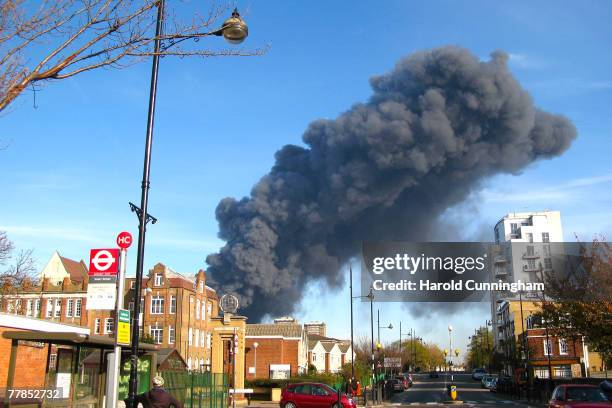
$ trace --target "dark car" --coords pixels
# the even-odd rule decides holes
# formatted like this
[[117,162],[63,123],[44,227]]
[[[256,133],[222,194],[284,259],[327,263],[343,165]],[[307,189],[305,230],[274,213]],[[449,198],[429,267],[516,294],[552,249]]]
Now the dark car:
[[338,395],[337,391],[326,385],[321,383],[298,383],[288,385],[281,393],[280,408],[356,408],[356,403],[344,393],[340,393],[340,405],[338,402]]
[[402,383],[402,385],[404,390],[406,390],[411,386],[407,377],[403,375],[399,375],[394,378],[398,380]]
[[507,392],[510,388],[512,385],[512,379],[510,376],[503,374],[499,374],[495,379],[492,388],[490,388],[491,393],[492,392]]
[[436,371],[432,371],[429,373],[429,377],[432,378],[439,378],[439,373]]
[[550,408],[589,408],[612,407],[612,402],[609,401],[601,390],[596,385],[582,384],[562,384],[555,388],[548,406]]
[[482,368],[477,368],[472,371],[472,379],[474,380],[481,381],[483,377],[487,374],[486,370]]
[[395,378],[388,381],[390,381],[390,386],[394,392],[402,392],[405,390],[404,383],[399,379]]

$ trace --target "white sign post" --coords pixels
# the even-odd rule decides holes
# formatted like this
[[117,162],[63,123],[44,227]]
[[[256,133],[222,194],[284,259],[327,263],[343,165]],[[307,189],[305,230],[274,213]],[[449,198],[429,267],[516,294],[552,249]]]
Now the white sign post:
[[113,356],[109,357],[107,387],[106,408],[117,408],[118,404],[118,398],[119,382],[121,359],[121,346],[117,344],[117,340],[119,321],[120,309],[123,309],[123,304],[124,282],[126,265],[127,249],[132,242],[130,233],[122,232],[117,236],[117,243],[121,248],[119,273],[117,281],[117,292],[115,310],[115,344]]

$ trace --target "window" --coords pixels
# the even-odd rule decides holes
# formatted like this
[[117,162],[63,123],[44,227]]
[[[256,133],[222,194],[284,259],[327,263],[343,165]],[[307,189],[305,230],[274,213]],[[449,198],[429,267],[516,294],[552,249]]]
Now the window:
[[199,329],[196,329],[195,332],[195,347],[199,347],[199,343],[200,335]]
[[536,266],[535,259],[528,259],[527,262],[527,267],[526,269],[531,271],[535,271],[536,270]]
[[207,316],[209,320],[212,316],[212,302],[207,302]]
[[568,344],[566,340],[567,339],[559,339],[559,354],[562,355],[567,355],[569,351],[568,350]]
[[204,292],[204,281],[201,280],[199,284],[201,294],[202,293]]
[[192,328],[189,328],[188,331],[188,344],[190,347],[193,343],[193,332]]
[[188,370],[191,370],[192,365],[192,361],[191,357],[189,357],[187,362]]
[[206,348],[209,349],[211,348],[212,337],[210,333],[207,333],[206,336]]
[[26,315],[28,316],[32,316],[33,308],[33,304],[34,300],[33,299],[29,299],[27,302],[26,311]]
[[128,305],[128,309],[132,312],[134,311],[134,301],[130,301]]
[[69,299],[67,300],[66,317],[72,317],[73,315],[74,301],[73,299]]
[[52,299],[47,299],[46,310],[46,317],[48,318],[52,317],[52,313],[53,303]]
[[164,297],[162,296],[153,296],[151,301],[150,314],[163,314],[164,308]]
[[201,347],[205,347],[205,333],[203,329],[200,334],[200,341]]
[[316,361],[316,357],[317,357],[316,353],[312,353],[312,360],[313,362]]
[[549,243],[550,241],[549,237],[549,233],[547,232],[543,232],[542,235],[542,242],[545,243]]
[[61,315],[61,299],[57,299],[55,300],[54,317],[59,318]]
[[529,243],[533,243],[533,234],[531,233],[527,233],[526,236],[526,238]]
[[170,344],[174,344],[175,342],[175,329],[173,326],[169,326],[168,329],[169,336],[168,343]]
[[299,385],[294,388],[294,393],[299,394],[306,395],[310,395],[311,393],[311,385],[309,384],[302,384],[304,385]]
[[57,354],[54,353],[49,355],[49,368],[51,369],[55,369],[56,362],[57,358]]
[[174,314],[176,313],[176,295],[171,295],[170,300],[170,309],[169,313]]
[[34,316],[38,317],[40,316],[41,306],[41,299],[36,299],[35,303]]
[[136,281],[134,280],[130,282],[130,289],[135,289]]
[[154,285],[157,286],[162,286],[163,282],[163,278],[162,274],[157,273],[156,275],[155,273],[155,278]]
[[82,299],[78,298],[80,299],[76,299],[74,315],[74,317],[81,317],[82,309]]
[[545,258],[546,257],[550,257],[551,252],[549,243],[548,245],[543,245],[543,250]]
[[104,333],[107,334],[111,334],[113,333],[113,329],[114,319],[112,318],[105,318],[105,322]]
[[201,310],[201,315],[203,320],[207,319],[206,318],[206,316],[205,309],[206,301],[202,301]]
[[518,224],[516,223],[512,223],[510,224],[511,230],[511,237],[514,238],[518,236]]
[[144,310],[145,300],[146,299],[142,298],[140,299],[139,312],[140,313],[144,313],[145,309]]
[[156,327],[151,326],[153,327],[150,327],[150,335],[152,338],[155,344],[161,344],[163,341],[163,328],[155,326]]
[[101,320],[100,318],[96,318],[95,320],[94,333],[96,334],[100,334],[100,330]]
[[196,315],[196,319],[199,320],[200,318],[200,299],[196,300],[196,305],[195,309]]
[[552,355],[552,344],[549,338],[548,342],[545,338],[543,341],[543,352],[545,356]]

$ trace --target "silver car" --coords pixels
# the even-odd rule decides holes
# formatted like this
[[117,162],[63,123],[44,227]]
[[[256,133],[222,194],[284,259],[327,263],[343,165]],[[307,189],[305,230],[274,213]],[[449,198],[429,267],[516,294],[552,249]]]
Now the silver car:
[[481,381],[483,388],[489,389],[493,388],[493,387],[495,383],[495,377],[494,377],[490,375],[484,375]]

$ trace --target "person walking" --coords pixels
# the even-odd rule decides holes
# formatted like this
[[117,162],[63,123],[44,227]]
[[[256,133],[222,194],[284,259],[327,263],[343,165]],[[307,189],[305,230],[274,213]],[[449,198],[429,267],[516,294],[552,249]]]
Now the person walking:
[[153,387],[150,391],[137,395],[135,405],[142,404],[143,408],[182,408],[182,404],[167,391],[163,388],[164,384],[164,379],[158,374],[153,380]]

